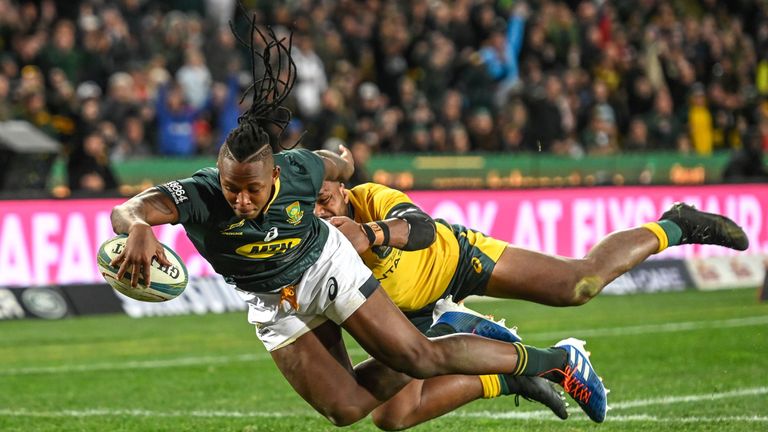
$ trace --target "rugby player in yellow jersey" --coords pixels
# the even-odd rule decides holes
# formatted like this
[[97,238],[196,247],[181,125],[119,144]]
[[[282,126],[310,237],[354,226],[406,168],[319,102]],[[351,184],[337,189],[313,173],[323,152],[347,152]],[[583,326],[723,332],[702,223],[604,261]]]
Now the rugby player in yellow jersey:
[[[393,301],[418,328],[429,336],[474,330],[466,325],[441,318],[440,309],[446,296],[458,302],[471,295],[521,299],[553,306],[577,306],[585,303],[598,294],[610,282],[653,254],[677,244],[715,244],[739,250],[747,250],[748,240],[743,230],[731,220],[719,215],[701,212],[680,202],[663,214],[659,221],[608,235],[581,260],[557,257],[515,247],[463,226],[433,219],[420,209],[402,192],[374,183],[363,184],[347,190],[341,182],[325,181],[320,191],[315,209],[316,215],[329,221],[347,237]],[[427,419],[420,405],[431,397],[430,386],[414,381],[395,397],[373,412],[374,421],[401,427],[411,426]],[[504,375],[461,378],[465,381],[456,381],[453,401],[444,406],[444,413],[472,400],[499,396],[505,383]],[[430,328],[437,304],[436,324]]]

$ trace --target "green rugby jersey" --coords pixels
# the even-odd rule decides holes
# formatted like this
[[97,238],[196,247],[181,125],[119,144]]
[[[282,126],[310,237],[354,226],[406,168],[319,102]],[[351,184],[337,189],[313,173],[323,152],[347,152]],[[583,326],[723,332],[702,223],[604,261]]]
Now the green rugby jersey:
[[172,198],[178,209],[180,222],[184,227],[188,236],[201,255],[212,264],[214,270],[240,289],[252,292],[269,292],[299,281],[304,271],[318,260],[328,236],[328,227],[313,215],[316,197],[324,179],[324,167],[322,159],[311,151],[297,149],[274,154],[274,160],[281,170],[271,201],[259,217],[252,220],[238,218],[224,198],[219,179],[219,171],[215,168],[207,168],[197,171],[192,177],[156,186]]

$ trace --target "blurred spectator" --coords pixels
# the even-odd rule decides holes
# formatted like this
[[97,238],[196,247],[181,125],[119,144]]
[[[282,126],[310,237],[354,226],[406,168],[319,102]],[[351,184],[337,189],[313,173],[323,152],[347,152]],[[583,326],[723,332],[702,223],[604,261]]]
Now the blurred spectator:
[[299,113],[305,118],[311,119],[317,116],[321,110],[321,95],[327,89],[328,83],[323,62],[314,49],[314,43],[312,39],[309,35],[298,35],[294,37],[295,45],[293,48],[292,56],[297,68],[297,72],[296,83],[293,91],[298,103]]
[[[741,139],[747,129],[757,128],[768,114],[768,30],[764,2],[543,0],[538,2],[471,0],[418,0],[407,2],[299,1],[283,2],[245,1],[259,24],[271,25],[282,35],[295,28],[293,56],[299,67],[296,88],[286,102],[307,134],[301,145],[317,149],[331,137],[353,144],[362,139],[370,152],[543,152],[571,157],[627,151],[666,150],[705,155],[747,147]],[[246,20],[234,14],[235,0],[181,0],[161,3],[142,0],[92,0],[80,2],[0,0],[0,119],[26,118],[64,142],[68,152],[97,130],[117,161],[131,158],[130,152],[185,156],[214,153],[238,118],[242,76],[249,77],[248,48],[241,47],[226,25],[231,17],[239,30]],[[166,84],[174,76],[181,89]],[[295,125],[287,142],[297,138]]]
[[201,114],[201,110],[188,105],[182,89],[176,85],[159,87],[156,104],[157,125],[159,134],[159,153],[164,155],[183,156],[194,156],[197,151],[195,137],[194,123]]
[[591,119],[589,126],[582,135],[583,145],[588,154],[593,155],[607,155],[616,153],[619,149],[617,139],[617,127],[615,121],[615,116],[607,104],[602,104],[594,106]]
[[462,124],[455,124],[448,130],[448,148],[453,152],[457,154],[463,154],[468,153],[471,149],[471,145],[468,132]]
[[68,171],[68,184],[71,192],[81,192],[98,193],[117,189],[118,183],[110,164],[107,147],[103,136],[98,132],[94,132],[85,136],[83,142],[70,154],[67,167]]
[[126,72],[116,72],[109,78],[107,94],[103,106],[105,117],[114,124],[123,124],[127,116],[132,112],[136,111],[138,107],[135,100],[136,93],[134,89],[134,81],[132,76]]
[[93,82],[87,81],[80,84],[76,91],[77,102],[79,106],[79,111],[77,114],[76,139],[82,141],[85,135],[89,134],[98,128],[98,124],[102,119],[102,108],[101,89]]
[[70,82],[78,82],[82,65],[82,54],[75,44],[75,24],[68,20],[61,20],[55,26],[51,40],[52,44],[48,45],[41,54],[41,66],[47,70],[53,67],[57,67],[63,71]]
[[471,113],[468,119],[468,131],[473,150],[489,152],[490,151],[499,151],[501,148],[500,142],[493,120],[492,115],[490,110],[486,108],[478,108]]
[[553,75],[546,77],[545,87],[538,86],[532,89],[529,96],[526,100],[526,106],[529,113],[527,121],[527,130],[528,136],[525,137],[526,142],[535,143],[538,151],[548,152],[564,138],[563,119],[560,107],[560,101],[562,89],[559,78]]
[[205,56],[213,81],[218,82],[226,81],[233,71],[238,71],[242,66],[242,62],[240,58],[240,52],[236,44],[236,40],[229,27],[226,25],[216,28],[214,37],[209,38],[205,47]]
[[708,106],[704,86],[700,83],[698,83],[691,88],[690,105],[688,112],[688,123],[693,149],[698,155],[710,155],[713,150],[713,135],[714,131],[712,114]]
[[226,138],[229,132],[237,127],[239,117],[241,113],[240,98],[240,87],[238,77],[231,73],[225,84],[221,83],[215,83],[213,88],[212,99],[213,106],[216,111],[217,119],[217,127],[219,134],[217,138],[215,149],[217,151]]
[[204,107],[209,98],[210,90],[212,82],[211,75],[206,65],[204,56],[201,51],[193,48],[186,51],[186,59],[184,65],[180,68],[176,74],[176,79],[184,94],[184,98],[191,108],[198,110]]
[[4,75],[0,74],[0,121],[10,120],[13,116],[13,107],[11,103],[10,96],[10,83],[8,78]]
[[651,149],[666,150],[673,150],[677,147],[678,138],[683,132],[683,127],[674,113],[671,96],[664,88],[657,93],[654,104],[654,108],[645,118],[649,133],[649,143]]
[[635,117],[630,122],[628,135],[626,140],[623,144],[623,150],[632,152],[645,151],[649,150],[651,145],[649,141],[648,128],[645,122],[640,117]]
[[119,162],[131,159],[151,157],[153,153],[152,148],[146,138],[145,125],[141,118],[135,115],[129,115],[124,120],[122,124],[122,134],[117,140],[110,154],[110,160],[113,162]]
[[360,137],[357,138],[351,143],[350,150],[354,159],[355,169],[353,175],[348,182],[350,188],[363,183],[371,181],[371,178],[366,167],[367,162],[370,158],[371,152],[371,148],[368,142],[366,142],[365,138]]
[[525,21],[528,17],[529,11],[527,4],[523,1],[518,1],[515,6],[514,13],[510,16],[508,24],[504,25],[504,20],[494,16],[489,5],[484,5],[481,14],[492,17],[487,20],[494,20],[488,36],[479,52],[481,58],[491,78],[499,82],[499,91],[497,95],[496,104],[503,103],[507,93],[514,86],[518,84],[519,76],[518,60],[523,42]]
[[724,181],[736,183],[743,182],[768,182],[768,173],[763,156],[763,142],[765,138],[758,129],[748,133],[742,148],[737,150],[733,151],[722,175]]

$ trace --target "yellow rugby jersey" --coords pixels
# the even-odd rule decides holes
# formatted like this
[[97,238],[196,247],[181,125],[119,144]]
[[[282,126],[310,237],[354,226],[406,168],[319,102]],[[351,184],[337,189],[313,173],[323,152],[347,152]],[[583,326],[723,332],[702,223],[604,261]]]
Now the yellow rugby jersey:
[[[402,310],[407,311],[418,310],[437,300],[448,287],[457,267],[459,256],[459,245],[450,228],[436,222],[436,240],[429,248],[415,251],[405,251],[385,246],[373,247],[361,255],[364,262],[372,271],[394,303]],[[398,204],[413,202],[404,193],[375,183],[365,183],[348,190],[349,201],[354,213],[354,219],[358,224],[387,219],[387,214]]]

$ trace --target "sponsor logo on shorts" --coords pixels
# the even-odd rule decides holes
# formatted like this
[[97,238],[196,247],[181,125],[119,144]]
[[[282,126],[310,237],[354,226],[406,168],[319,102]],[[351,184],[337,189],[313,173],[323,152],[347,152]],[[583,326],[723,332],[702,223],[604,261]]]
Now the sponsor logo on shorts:
[[288,238],[267,242],[255,242],[238,247],[235,252],[239,255],[249,258],[262,259],[271,257],[280,254],[284,254],[301,243],[301,238]]
[[170,191],[176,205],[188,200],[189,199],[184,188],[180,182],[174,180],[163,185]]
[[479,258],[474,256],[471,260],[471,264],[474,270],[478,274],[482,272],[483,268],[482,264]]
[[330,277],[328,281],[326,285],[326,286],[328,293],[328,297],[330,301],[334,301],[338,293],[338,285],[337,281],[334,277]]

